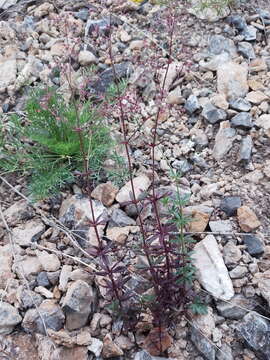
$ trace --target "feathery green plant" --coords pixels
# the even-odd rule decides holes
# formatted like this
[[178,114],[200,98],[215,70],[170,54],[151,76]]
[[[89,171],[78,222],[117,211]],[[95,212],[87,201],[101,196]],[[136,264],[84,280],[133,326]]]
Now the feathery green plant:
[[26,118],[22,119],[17,116],[11,116],[6,130],[3,125],[0,143],[0,169],[5,172],[20,171],[30,174],[29,190],[35,200],[43,199],[58,192],[67,183],[74,181],[74,171],[83,171],[83,156],[78,131],[82,134],[90,175],[93,180],[98,178],[104,162],[113,146],[113,141],[110,136],[108,127],[102,124],[102,120],[99,116],[97,110],[93,108],[89,102],[82,104],[66,104],[62,96],[53,89],[41,89],[33,91],[26,105]]

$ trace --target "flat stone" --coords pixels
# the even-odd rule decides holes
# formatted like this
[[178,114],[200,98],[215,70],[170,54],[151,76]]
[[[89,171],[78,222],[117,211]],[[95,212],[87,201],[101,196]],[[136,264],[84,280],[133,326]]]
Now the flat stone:
[[226,99],[224,95],[220,94],[217,94],[212,97],[211,98],[211,103],[215,106],[221,109],[226,110],[229,108],[229,104]]
[[246,42],[239,42],[238,45],[238,52],[246,58],[250,60],[255,59],[256,57],[253,47],[250,43]]
[[13,306],[6,302],[1,301],[0,304],[0,334],[2,335],[6,335],[12,332],[15,326],[19,324],[22,320],[22,319],[17,309]]
[[232,228],[232,224],[230,220],[218,220],[216,221],[210,221],[209,224],[210,228],[212,232],[229,233],[231,233],[233,229]]
[[108,228],[107,231],[106,236],[111,240],[116,242],[120,244],[125,244],[126,240],[127,239],[130,232],[139,229],[137,226],[126,226],[122,227],[116,227]]
[[96,357],[99,357],[101,355],[103,347],[103,342],[96,338],[91,337],[93,338],[91,338],[91,344],[88,346],[88,350],[93,353]]
[[230,300],[234,295],[233,285],[229,276],[228,271],[225,265],[217,243],[215,237],[212,235],[207,235],[203,240],[196,244],[194,248],[194,252],[192,256],[194,260],[194,264],[197,269],[197,276],[199,281],[203,287],[213,295],[213,296],[223,300]]
[[188,231],[192,232],[193,233],[197,232],[201,232],[205,231],[209,221],[210,215],[206,213],[198,211],[194,211],[192,214],[192,218],[189,224],[188,225]]
[[41,220],[37,219],[33,219],[13,229],[13,238],[15,242],[19,245],[23,247],[26,247],[37,241],[45,230],[45,226]]
[[242,33],[244,36],[244,40],[249,41],[255,41],[256,39],[257,34],[257,30],[254,26],[250,25],[246,26],[244,30],[243,29]]
[[[21,200],[16,202],[4,211],[3,214],[5,219],[9,225],[14,226],[19,223],[19,222],[28,220],[32,218],[34,214],[33,209],[31,209],[30,205],[25,200]],[[2,220],[0,220],[0,223],[2,223]]]
[[226,213],[227,216],[232,216],[236,215],[237,211],[237,210],[241,205],[241,198],[236,196],[226,196],[221,200],[220,207],[221,210]]
[[81,50],[78,56],[78,58],[79,64],[83,66],[87,66],[95,64],[99,61],[98,60],[95,55],[91,52],[86,50]]
[[244,339],[247,344],[255,353],[258,356],[262,359],[268,359],[270,352],[270,336],[269,338],[270,325],[269,321],[263,318],[256,312],[252,312],[245,315],[241,323],[240,322],[239,330],[240,336]]
[[103,205],[107,206],[111,206],[115,200],[116,195],[119,189],[110,182],[106,182],[108,183],[100,184],[93,190],[91,194],[92,198],[93,198],[102,202]]
[[240,147],[239,156],[239,161],[243,161],[244,163],[248,163],[251,159],[253,144],[252,137],[249,135],[245,136],[247,137],[242,138]]
[[65,317],[59,305],[54,302],[54,300],[44,300],[40,306],[36,309],[29,309],[25,314],[22,324],[23,329],[27,332],[45,334],[45,328],[44,330],[43,320],[47,328],[58,331],[63,327],[64,323]]
[[14,265],[14,268],[19,278],[22,278],[22,271],[27,279],[30,279],[32,275],[36,275],[43,270],[44,270],[40,261],[37,256],[27,256],[20,259],[17,264]]
[[210,58],[211,59],[207,61],[201,60],[199,63],[200,67],[204,70],[211,71],[217,71],[218,67],[231,61],[231,59],[230,55],[226,52],[224,53],[219,54],[221,55],[216,55]]
[[241,250],[232,242],[230,241],[228,241],[226,245],[223,248],[223,253],[224,261],[226,265],[233,265],[238,264],[238,263],[242,256]]
[[241,207],[237,209],[237,214],[239,225],[244,232],[250,232],[258,228],[261,224],[256,215],[249,207],[245,206],[241,206]]
[[66,295],[63,300],[62,307],[65,313],[66,317],[66,328],[69,330],[79,329],[85,325],[92,310],[92,304],[94,300],[94,296],[93,289],[85,282],[81,280],[76,280],[68,289]]
[[236,99],[240,97],[244,97],[248,92],[248,85],[247,81],[248,67],[243,65],[241,65],[231,62],[220,65],[217,70],[217,88],[219,93],[225,95],[226,99],[230,101]]
[[242,295],[236,295],[228,302],[219,301],[215,304],[219,314],[227,319],[238,320],[242,319],[248,312],[253,310],[255,306],[253,301],[247,299]]
[[[150,179],[145,175],[138,175],[140,176],[133,178],[135,197],[138,199],[149,187],[151,183]],[[120,203],[129,202],[132,198],[132,191],[131,182],[129,181],[122,187],[116,196],[116,201]]]
[[248,130],[252,128],[253,126],[252,119],[251,115],[247,112],[242,112],[238,114],[231,119],[231,125],[234,127],[240,128],[241,129]]
[[250,110],[251,109],[251,105],[247,100],[242,98],[238,98],[230,102],[230,107],[235,110],[240,111],[246,111],[246,112]]
[[209,102],[210,103],[205,104],[205,105],[203,108],[202,115],[209,123],[214,124],[221,121],[225,120],[227,118],[227,114],[226,111],[217,108]]
[[270,98],[262,92],[260,91],[252,91],[247,94],[245,99],[251,103],[257,105],[258,105],[264,101],[268,100]]
[[246,266],[239,265],[237,266],[229,272],[231,279],[236,279],[243,278],[248,272],[248,268],[247,270]]
[[59,259],[56,254],[49,254],[48,252],[44,251],[38,251],[37,249],[36,253],[39,260],[43,269],[43,270],[51,272],[57,271],[60,268],[61,264]]
[[120,209],[114,209],[112,213],[110,222],[109,223],[109,227],[119,227],[134,226],[136,225],[136,221],[125,214],[125,212]]
[[258,258],[263,255],[264,251],[264,247],[263,243],[257,236],[253,235],[246,235],[243,237],[243,241],[246,246],[246,249],[249,254],[254,257]]
[[233,143],[235,139],[236,134],[236,130],[230,127],[229,121],[225,121],[220,124],[220,128],[215,138],[215,142],[213,150],[213,156],[217,162],[224,158],[231,149],[233,145]]

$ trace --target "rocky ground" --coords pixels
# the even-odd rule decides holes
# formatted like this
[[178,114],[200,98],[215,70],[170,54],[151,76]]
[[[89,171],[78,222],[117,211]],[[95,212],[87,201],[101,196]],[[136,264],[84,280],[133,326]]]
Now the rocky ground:
[[[171,331],[173,342],[167,351],[168,358],[182,360],[190,359],[229,360],[270,359],[270,324],[269,320],[270,290],[270,184],[270,6],[266,1],[259,4],[241,3],[217,13],[213,11],[195,11],[191,4],[183,5],[179,1],[176,6],[179,13],[173,51],[173,61],[169,68],[167,101],[172,106],[162,116],[157,134],[165,140],[158,147],[155,159],[159,168],[157,175],[160,189],[172,189],[168,175],[169,165],[184,172],[184,176],[181,180],[182,191],[191,194],[190,205],[184,210],[194,218],[189,228],[196,240],[194,255],[198,272],[198,288],[202,289],[209,314],[195,317],[191,323],[185,319],[179,319]],[[91,359],[114,359],[156,360],[161,358],[152,356],[140,348],[145,339],[145,324],[140,324],[136,332],[137,346],[133,333],[120,333],[120,326],[105,309],[99,280],[93,275],[92,262],[78,247],[72,237],[72,231],[85,230],[89,219],[89,204],[77,186],[48,201],[31,206],[25,197],[25,178],[7,175],[0,184],[1,213],[0,222],[0,359],[84,360]],[[73,25],[72,33],[82,41],[76,64],[75,80],[78,85],[86,80],[83,69],[92,64],[98,65],[99,75],[88,87],[100,92],[111,83],[109,58],[101,36],[95,36],[95,29],[106,32],[109,10],[114,13],[113,49],[120,76],[129,78],[129,84],[140,96],[140,111],[146,118],[155,113],[154,98],[159,86],[149,70],[150,62],[144,62],[140,55],[151,58],[151,51],[163,51],[158,47],[151,49],[151,36],[162,46],[166,43],[162,20],[163,6],[147,3],[140,7],[132,2],[96,1],[56,1],[48,2],[0,0],[0,94],[2,121],[7,121],[8,114],[23,112],[28,87],[41,83],[60,86],[65,94],[66,88],[63,79],[54,73],[54,57],[63,55],[66,33],[58,18],[66,18]],[[138,231],[134,209],[119,204],[129,200],[129,183],[118,188],[110,183],[97,185],[93,193],[95,212],[107,221],[107,226],[100,225],[100,230],[106,238],[123,245],[133,242]],[[132,147],[132,157],[137,168],[136,191],[148,189],[151,183],[148,172],[149,152],[138,136]],[[153,123],[151,119],[144,122],[140,130],[146,140]],[[117,135],[119,128],[113,117],[107,119]],[[93,237],[90,230],[79,246],[88,240],[93,245]],[[147,220],[152,214],[146,211],[143,218]],[[130,131],[134,130],[134,124],[130,124]]]

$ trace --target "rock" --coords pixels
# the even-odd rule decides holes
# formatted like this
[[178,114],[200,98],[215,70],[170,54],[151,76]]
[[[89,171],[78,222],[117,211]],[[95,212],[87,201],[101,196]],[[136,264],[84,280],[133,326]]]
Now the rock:
[[77,280],[69,287],[65,297],[64,298],[62,307],[65,313],[66,317],[66,328],[69,330],[79,329],[85,325],[92,310],[92,306],[94,299],[94,294],[92,288],[85,282],[81,280]]
[[230,101],[236,99],[243,97],[248,93],[248,85],[247,81],[248,67],[246,66],[237,64],[233,62],[229,62],[219,66],[217,69],[217,88],[219,93],[225,95],[226,99]]
[[135,226],[136,224],[135,220],[129,217],[125,214],[125,212],[120,209],[114,209],[112,213],[110,222],[109,223],[109,227],[122,227],[131,226]]
[[43,320],[45,324],[47,329],[51,329],[55,331],[59,331],[63,327],[64,323],[65,317],[59,305],[52,300],[44,300],[40,306],[38,306],[38,309],[29,309],[25,314],[22,324],[23,329],[27,332],[45,334],[45,328],[44,330]]
[[237,57],[237,51],[235,46],[233,40],[223,37],[225,36],[219,35],[212,35],[210,38],[209,42],[208,51],[210,54],[218,55],[224,52],[230,53],[229,54],[231,58]]
[[31,290],[25,289],[21,287],[20,286],[16,294],[16,295],[20,304],[20,308],[24,309],[34,308],[32,307],[38,306],[41,304],[44,299],[43,300],[42,296]]
[[5,10],[14,5],[17,3],[17,0],[0,0],[0,9]]
[[262,114],[256,121],[256,126],[257,126],[263,129],[268,137],[270,137],[270,114]]
[[184,107],[188,114],[191,115],[195,113],[199,110],[200,110],[201,106],[196,95],[191,94],[186,101]]
[[166,100],[168,104],[173,105],[177,105],[182,104],[186,101],[185,100],[182,95],[180,86],[175,88],[175,89],[169,92]]
[[220,161],[231,149],[234,141],[235,139],[236,133],[235,129],[231,128],[230,127],[229,121],[225,121],[220,124],[220,128],[215,138],[215,142],[213,150],[213,157],[214,157],[216,161]]
[[210,338],[215,328],[215,320],[212,308],[209,305],[207,308],[207,314],[199,315],[192,315],[192,323],[196,329],[200,330],[205,336],[206,338]]
[[243,237],[243,241],[246,246],[246,249],[249,254],[254,257],[259,258],[264,252],[264,246],[262,242],[257,236],[253,235],[246,235]]
[[262,71],[267,71],[267,64],[265,60],[266,59],[260,58],[256,58],[250,62],[249,67],[251,73],[256,73]]
[[264,174],[267,178],[270,178],[270,162],[268,159],[265,164],[265,166],[263,170]]
[[249,41],[254,41],[256,40],[257,30],[254,26],[250,25],[249,25],[247,26],[246,26],[244,30],[243,29],[242,33],[244,36],[244,40]]
[[47,272],[43,271],[39,273],[36,279],[38,285],[41,286],[46,287],[50,287],[51,284],[48,278]]
[[258,169],[248,173],[241,178],[246,182],[250,182],[255,184],[259,184],[264,177],[263,172],[260,170]]
[[172,166],[174,168],[180,171],[182,173],[180,174],[185,174],[189,172],[193,167],[191,163],[185,159],[183,160],[177,160],[173,161]]
[[224,261],[226,265],[234,265],[238,263],[242,256],[241,251],[233,242],[230,241],[224,246],[223,251]]
[[12,332],[15,326],[19,324],[22,320],[22,319],[17,309],[13,306],[6,302],[1,301],[0,304],[0,334],[2,335],[6,335]]
[[14,275],[12,271],[13,255],[13,250],[11,245],[7,244],[8,245],[0,246],[0,289],[5,289],[10,279],[14,278]]
[[44,287],[42,286],[38,286],[34,288],[35,292],[39,294],[48,299],[53,299],[54,297],[54,293],[53,293]]
[[[29,204],[25,200],[21,200],[16,202],[4,211],[3,214],[5,219],[9,225],[14,226],[19,222],[28,220],[33,217],[34,213]],[[2,221],[0,219],[0,225]]]
[[91,337],[93,338],[91,338],[91,343],[88,347],[88,350],[93,353],[96,357],[99,357],[101,354],[103,346],[103,342],[96,338]]
[[70,265],[63,265],[60,274],[59,281],[59,285],[58,287],[60,291],[66,291],[67,289],[68,282],[71,276],[72,270],[72,266]]
[[206,103],[203,108],[202,115],[209,123],[214,124],[221,121],[225,120],[227,118],[227,114],[224,110],[216,108],[215,106],[210,103]]
[[14,268],[19,278],[22,278],[22,271],[27,279],[30,279],[32,275],[36,275],[43,270],[43,268],[41,264],[39,259],[35,256],[27,256],[22,258],[16,263],[18,264],[14,264]]
[[197,232],[201,232],[205,231],[209,221],[210,215],[206,213],[198,211],[194,211],[192,214],[192,218],[189,224],[188,225],[188,231],[190,231],[192,233]]
[[60,360],[88,360],[88,351],[87,347],[83,346],[76,346],[71,349],[63,347],[60,348],[59,356],[55,357],[58,359],[60,356]]
[[233,229],[232,228],[232,224],[230,220],[218,220],[216,221],[210,221],[209,224],[210,228],[212,232],[229,233],[231,233]]
[[181,72],[183,67],[183,64],[179,62],[171,62],[169,65],[168,69],[162,69],[160,72],[160,84],[162,84],[162,86],[164,82],[164,89],[165,91],[169,91],[171,86],[176,78]]
[[242,295],[236,295],[228,302],[219,301],[215,304],[219,314],[227,319],[238,320],[242,319],[246,313],[252,310],[255,308],[253,301],[247,299]]
[[256,355],[262,359],[268,359],[270,352],[270,340],[269,336],[270,326],[269,321],[263,318],[256,312],[252,312],[245,315],[242,322],[240,324],[239,328],[239,332],[240,336],[244,339],[248,346],[254,351]]
[[[149,187],[151,183],[150,179],[145,175],[139,175],[133,179],[134,186],[135,196],[138,199]],[[130,181],[129,181],[122,187],[116,196],[116,198],[117,202],[122,203],[127,202],[131,200],[133,196],[131,192],[132,190]]]
[[52,254],[47,253],[49,252],[43,251],[36,251],[37,256],[42,266],[43,270],[51,272],[57,271],[60,267],[61,265],[60,261],[57,256],[58,255]]
[[207,61],[201,60],[199,63],[200,67],[204,70],[211,71],[217,71],[218,67],[231,61],[231,59],[230,55],[226,52],[219,55],[216,55],[210,58],[211,59]]
[[[81,246],[85,247],[89,244],[93,245],[97,245],[97,240],[95,232],[93,227],[89,227],[89,220],[93,221],[89,198],[86,196],[78,195],[74,195],[64,200],[59,211],[59,215],[61,220],[68,228],[73,229],[75,234],[77,234],[77,240]],[[99,225],[97,225],[98,232],[101,237],[104,231],[105,225],[108,219],[108,211],[101,202],[94,200],[92,202],[95,219],[99,219],[102,223]]]
[[240,129],[248,130],[252,128],[253,127],[252,118],[250,114],[246,112],[242,112],[238,114],[231,119],[231,123],[233,127],[242,128]]
[[255,59],[256,57],[253,47],[250,43],[246,42],[239,42],[238,45],[238,52],[246,58],[250,60]]
[[269,99],[267,95],[260,91],[250,91],[246,96],[246,100],[252,103],[253,104],[258,105],[264,101]]
[[47,2],[46,2],[42,4],[35,9],[34,14],[35,17],[39,17],[39,18],[47,15],[54,11],[54,6],[51,4]]
[[240,111],[246,111],[246,112],[250,110],[251,108],[251,104],[245,99],[239,98],[230,102],[230,107],[235,110]]
[[217,351],[216,356],[216,360],[234,360],[234,357],[232,353],[232,350],[228,344],[224,343],[221,346],[219,351]]
[[247,137],[242,138],[240,148],[239,157],[238,161],[244,161],[242,162],[247,163],[250,161],[252,152],[253,145],[252,138],[250,135],[245,136]]
[[256,274],[256,277],[258,288],[262,297],[268,302],[268,307],[270,303],[270,270],[266,270],[265,272]]
[[237,210],[241,205],[241,201],[240,197],[234,196],[225,196],[221,201],[220,206],[220,210],[221,210],[226,213],[227,216],[232,216],[236,215],[237,211]]
[[116,242],[120,244],[125,244],[126,240],[127,239],[130,232],[136,229],[138,230],[138,227],[130,226],[126,226],[122,227],[116,227],[108,228],[107,231],[106,236],[111,240]]
[[205,359],[210,360],[215,360],[215,357],[216,353],[214,345],[204,336],[194,327],[192,325],[191,330],[191,336],[190,338],[193,343],[201,354],[203,355]]
[[228,23],[236,27],[237,30],[241,32],[247,27],[247,25],[246,21],[242,16],[238,15],[232,15],[227,18]]
[[239,265],[234,268],[234,269],[229,272],[231,279],[236,279],[244,277],[248,272],[248,270],[245,266]]
[[113,203],[115,199],[116,195],[118,191],[118,188],[114,186],[111,182],[106,182],[108,183],[100,184],[93,190],[91,194],[92,198],[93,198],[102,202],[103,205],[107,206],[111,206]]
[[214,194],[218,191],[219,185],[217,183],[214,183],[206,185],[201,188],[200,193],[201,198],[206,199],[208,199]]
[[89,84],[88,85],[88,90],[96,94],[104,94],[115,80],[120,80],[120,79],[124,78],[128,78],[132,72],[132,64],[129,62],[125,62],[121,63],[118,63],[114,65],[116,75],[116,79],[114,77],[114,72],[112,67],[105,70],[100,74],[99,79],[95,81],[91,80]]
[[218,94],[214,95],[211,99],[211,103],[215,106],[221,109],[226,110],[228,109],[229,105],[229,104],[226,100],[224,96],[221,94]]
[[104,337],[103,342],[103,344],[102,355],[105,359],[113,357],[121,356],[124,354],[120,347],[114,343],[112,339],[110,334],[108,334]]
[[95,64],[99,61],[98,60],[95,55],[91,52],[86,50],[83,50],[79,52],[78,59],[80,65],[83,66],[87,66]]
[[17,70],[17,66],[16,59],[8,59],[6,60],[0,60],[0,89],[4,89],[8,87],[9,85],[14,84],[16,80]]
[[239,225],[244,232],[250,232],[258,228],[261,224],[256,215],[249,207],[245,206],[241,206],[241,207],[237,209],[237,214]]
[[223,300],[230,300],[234,295],[233,286],[226,267],[214,236],[208,234],[203,240],[196,244],[194,248],[194,252],[192,256],[194,260],[194,264],[197,269],[197,276],[199,281],[203,287],[213,295],[213,296]]
[[227,6],[223,6],[219,8],[211,7],[210,6],[202,7],[200,0],[192,0],[191,5],[192,6],[188,7],[188,12],[193,15],[202,20],[205,20],[211,22],[215,22],[229,15],[230,11],[228,7]]
[[41,220],[37,219],[33,219],[13,229],[13,238],[15,242],[16,243],[21,246],[25,247],[32,245],[30,244],[37,241],[45,230],[45,226]]

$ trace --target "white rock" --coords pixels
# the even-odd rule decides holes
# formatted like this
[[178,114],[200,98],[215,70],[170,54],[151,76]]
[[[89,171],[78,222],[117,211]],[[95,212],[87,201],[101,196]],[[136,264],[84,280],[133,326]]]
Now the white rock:
[[24,276],[28,279],[29,279],[31,275],[36,275],[43,270],[43,268],[41,264],[39,259],[35,256],[25,256],[27,257],[20,259],[15,265],[14,263],[14,268],[19,278],[22,278],[24,273]]
[[0,301],[0,334],[6,335],[12,332],[13,328],[19,323],[20,323],[22,319],[17,309],[13,306],[8,303]]
[[17,66],[16,59],[9,59],[0,62],[0,90],[2,87],[2,89],[7,87],[12,84],[16,82]]
[[234,291],[232,282],[229,276],[228,271],[225,265],[215,237],[213,235],[209,235],[202,240],[194,246],[194,252],[192,256],[194,260],[194,264],[197,269],[197,276],[199,281],[204,288],[211,294],[215,297],[219,299],[227,301],[231,299],[234,295]]
[[5,10],[14,5],[17,3],[17,0],[0,0],[0,9],[1,9]]
[[13,231],[13,238],[15,242],[16,243],[21,246],[28,246],[40,235],[45,231],[45,225],[39,219],[35,219],[27,222],[26,223],[14,228]]
[[262,273],[257,273],[255,276],[256,282],[257,280],[258,287],[262,296],[268,303],[270,307],[270,270],[268,270]]
[[14,275],[11,268],[12,267],[13,257],[12,249],[11,245],[8,244],[4,246],[0,246],[0,289],[5,289],[9,280],[15,277],[14,276]]
[[213,156],[217,162],[218,161],[219,161],[224,158],[224,157],[231,149],[236,136],[236,130],[230,127],[230,125],[229,121],[224,121],[220,123],[220,128],[215,138],[215,142],[213,150]]
[[[145,175],[139,175],[139,176],[133,179],[135,196],[138,200],[138,198],[142,192],[146,191],[149,187],[151,183],[150,179]],[[116,196],[116,200],[120,203],[129,201],[132,199],[131,190],[132,192],[131,182],[129,181],[122,187]]]
[[96,357],[99,357],[101,354],[103,346],[103,342],[96,338],[94,338],[92,337],[91,341],[91,345],[88,346],[88,350],[93,353]]
[[68,282],[70,278],[72,271],[72,266],[70,265],[63,265],[60,275],[59,280],[59,290],[62,291],[66,291]]
[[95,64],[97,63],[97,59],[95,55],[89,51],[85,50],[81,50],[83,51],[80,51],[78,58],[80,65],[85,66]]
[[39,260],[42,266],[43,270],[51,272],[56,271],[60,268],[61,264],[59,259],[58,259],[57,255],[53,254],[49,254],[48,252],[44,251],[38,251],[37,249],[36,253]]
[[229,62],[218,66],[217,71],[217,88],[219,93],[225,95],[227,100],[231,100],[236,99],[240,97],[244,97],[248,92],[248,88],[249,90],[247,79],[248,71],[248,67],[244,65],[240,65],[233,62]]
[[268,137],[270,137],[270,114],[262,114],[256,121],[256,125],[264,130]]

